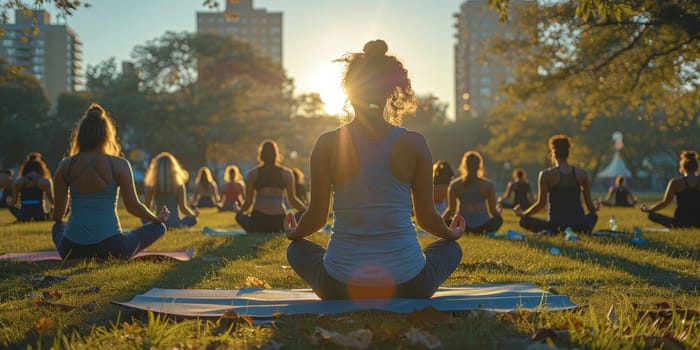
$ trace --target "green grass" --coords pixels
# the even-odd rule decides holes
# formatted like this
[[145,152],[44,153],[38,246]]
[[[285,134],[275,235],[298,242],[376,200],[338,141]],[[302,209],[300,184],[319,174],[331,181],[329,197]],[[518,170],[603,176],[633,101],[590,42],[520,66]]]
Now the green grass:
[[[674,230],[669,233],[645,233],[646,244],[639,246],[630,245],[627,239],[584,237],[578,242],[565,242],[562,236],[534,238],[519,242],[469,235],[459,240],[465,254],[462,263],[445,284],[450,286],[494,282],[532,282],[540,287],[568,295],[576,303],[587,307],[574,312],[496,314],[479,312],[464,313],[440,319],[428,318],[416,324],[416,318],[380,312],[363,312],[334,316],[309,315],[280,317],[272,326],[252,326],[234,317],[220,320],[177,320],[145,314],[130,313],[110,304],[112,300],[125,301],[152,288],[233,288],[245,286],[247,276],[260,278],[276,288],[297,288],[306,286],[286,265],[286,238],[270,234],[229,237],[204,236],[200,233],[203,225],[229,229],[235,226],[232,214],[202,209],[200,224],[190,230],[173,230],[153,246],[151,250],[195,249],[195,258],[189,262],[104,262],[80,261],[29,263],[0,262],[0,348],[77,348],[157,349],[274,348],[280,345],[287,349],[308,348],[317,327],[345,334],[365,327],[373,332],[371,348],[416,348],[402,335],[412,327],[432,335],[446,348],[524,348],[535,343],[533,335],[559,347],[602,348],[700,348],[700,318],[678,313],[660,314],[661,302],[680,309],[700,310],[700,230]],[[0,211],[0,253],[54,249],[50,234],[51,223],[13,224],[8,212]],[[619,229],[630,230],[635,226],[654,227],[637,208],[602,208],[597,228],[606,229],[608,216],[615,215]],[[511,229],[521,231],[512,212],[505,212],[502,232]],[[69,276],[67,280],[49,284],[33,280],[37,276]],[[138,220],[120,211],[123,227],[137,227]],[[77,308],[67,311],[36,302],[40,299]],[[314,234],[311,239],[323,243],[328,239],[324,234]],[[557,257],[548,253],[550,247],[558,247],[563,254]],[[611,306],[615,308],[615,317],[606,316]],[[338,348],[328,343],[321,343],[320,348]],[[426,244],[432,238],[420,236],[421,241]]]

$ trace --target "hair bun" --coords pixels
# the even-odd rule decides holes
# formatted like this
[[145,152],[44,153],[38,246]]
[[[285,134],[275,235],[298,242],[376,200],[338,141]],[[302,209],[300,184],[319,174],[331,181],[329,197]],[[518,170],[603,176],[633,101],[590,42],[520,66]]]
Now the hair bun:
[[86,114],[86,117],[90,119],[100,119],[104,111],[99,105],[95,104],[94,104],[89,107],[89,108]]
[[697,157],[697,152],[693,151],[687,151],[683,152],[683,157],[687,159],[696,159]]
[[363,48],[363,51],[367,57],[376,57],[383,56],[388,51],[388,47],[385,41],[380,39],[367,42]]

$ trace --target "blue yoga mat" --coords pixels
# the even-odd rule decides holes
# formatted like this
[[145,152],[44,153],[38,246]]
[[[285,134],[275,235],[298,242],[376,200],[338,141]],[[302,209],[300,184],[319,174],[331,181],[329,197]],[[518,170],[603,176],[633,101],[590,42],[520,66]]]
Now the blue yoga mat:
[[540,289],[530,283],[517,283],[515,284],[489,284],[441,288],[431,299],[379,299],[322,301],[309,289],[264,289],[250,288],[227,290],[185,289],[163,289],[155,288],[126,302],[111,302],[122,307],[179,316],[194,317],[218,317],[227,311],[232,311],[255,318],[268,318],[281,314],[287,315],[300,314],[334,314],[365,310],[380,310],[398,313],[408,313],[431,306],[440,311],[488,310],[502,312],[523,309],[534,311],[575,309],[579,307],[564,295],[555,295]]

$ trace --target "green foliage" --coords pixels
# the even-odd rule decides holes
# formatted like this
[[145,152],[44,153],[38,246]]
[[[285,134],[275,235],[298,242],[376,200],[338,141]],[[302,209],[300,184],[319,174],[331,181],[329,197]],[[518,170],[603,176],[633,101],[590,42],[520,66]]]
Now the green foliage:
[[536,155],[551,134],[568,133],[578,140],[574,153],[587,167],[598,168],[602,159],[612,154],[612,143],[608,137],[614,131],[622,131],[626,140],[633,140],[626,151],[633,166],[639,169],[642,158],[661,153],[676,155],[682,149],[700,149],[700,116],[697,112],[700,108],[700,69],[700,23],[697,1],[637,1],[621,3],[612,1],[587,0],[549,2],[520,6],[514,22],[524,34],[520,37],[496,39],[491,46],[491,54],[502,54],[516,69],[516,80],[503,88],[507,98],[494,109],[489,117],[491,133],[495,136],[488,144],[494,158],[539,162],[543,157]]
[[0,157],[0,167],[11,167],[22,161],[27,155],[20,150],[46,152],[45,146],[41,141],[43,132],[47,130],[50,120],[47,116],[50,105],[45,91],[34,77],[8,64],[4,58],[0,58],[0,112],[0,129],[4,133],[0,141],[0,147],[3,151]]

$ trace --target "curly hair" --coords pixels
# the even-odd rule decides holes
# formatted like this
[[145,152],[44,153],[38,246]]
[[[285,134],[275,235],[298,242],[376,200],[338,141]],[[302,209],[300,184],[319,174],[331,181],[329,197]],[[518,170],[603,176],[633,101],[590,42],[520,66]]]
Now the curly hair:
[[409,115],[415,113],[417,106],[416,98],[407,71],[400,60],[394,56],[386,54],[389,46],[382,40],[374,40],[366,43],[363,48],[363,52],[348,53],[334,62],[345,62],[345,70],[343,76],[343,87],[353,105],[370,105],[374,104],[383,105],[386,101],[386,111],[389,117],[389,122],[395,125],[400,125],[403,115]]
[[551,137],[548,142],[550,151],[552,151],[554,158],[564,159],[568,158],[572,144],[571,138],[568,136],[563,134],[559,134]]
[[698,154],[696,151],[682,151],[680,159],[680,167],[679,172],[694,173],[698,170],[699,165]]

